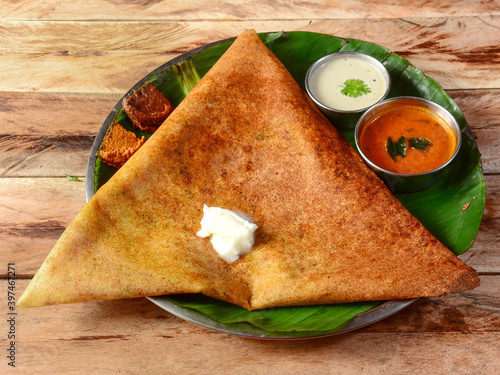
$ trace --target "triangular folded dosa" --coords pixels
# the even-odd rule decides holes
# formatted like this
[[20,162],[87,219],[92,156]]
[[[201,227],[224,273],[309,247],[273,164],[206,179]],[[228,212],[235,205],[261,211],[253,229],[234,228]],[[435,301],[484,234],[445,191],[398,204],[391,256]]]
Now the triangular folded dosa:
[[[438,296],[475,287],[479,282],[477,274],[440,243],[411,215],[367,167],[352,148],[314,106],[286,69],[262,42],[253,30],[243,33],[142,148],[92,198],[65,231],[18,302],[21,307],[32,307],[52,304],[181,293],[200,293],[252,309],[279,306]],[[209,240],[197,237],[204,204],[242,212],[252,217],[258,226],[252,251],[229,265],[216,254]]]

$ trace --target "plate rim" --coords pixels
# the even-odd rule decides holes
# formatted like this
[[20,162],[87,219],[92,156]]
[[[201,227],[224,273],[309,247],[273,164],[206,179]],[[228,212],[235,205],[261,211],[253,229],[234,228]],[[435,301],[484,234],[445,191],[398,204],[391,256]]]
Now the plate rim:
[[228,334],[247,338],[273,340],[300,340],[322,338],[345,333],[362,328],[382,320],[400,311],[415,302],[418,298],[406,300],[393,300],[384,302],[377,306],[367,311],[360,313],[353,318],[344,326],[340,329],[332,331],[327,331],[319,333],[316,330],[313,335],[311,331],[266,331],[250,324],[248,325],[248,329],[240,330],[236,329],[238,323],[223,323],[215,321],[205,314],[189,308],[179,306],[168,300],[168,296],[148,296],[147,299],[159,307],[172,314],[184,320],[201,326]]

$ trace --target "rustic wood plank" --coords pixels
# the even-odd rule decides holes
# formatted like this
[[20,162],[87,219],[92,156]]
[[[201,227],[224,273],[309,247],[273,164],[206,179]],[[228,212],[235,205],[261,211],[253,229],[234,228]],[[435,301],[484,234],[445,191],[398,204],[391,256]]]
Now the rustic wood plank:
[[309,20],[218,22],[57,22],[0,21],[0,91],[70,92],[79,93],[123,93],[149,72],[181,53],[211,42],[240,34],[244,29],[254,28],[260,32],[286,30],[303,30],[366,40],[382,45],[410,60],[413,64],[438,81],[445,89],[500,88],[500,76],[490,73],[497,71],[500,20],[500,16],[481,17],[388,19],[334,19],[309,22]]
[[94,137],[94,135],[82,136],[30,137],[14,135],[0,138],[0,146],[1,150],[0,159],[0,164],[2,168],[0,175],[7,176],[63,176],[66,174],[74,176],[81,176],[85,175],[85,171]]
[[[110,374],[117,373],[132,374],[143,373],[222,374],[226,373],[251,374],[354,374],[386,375],[395,374],[497,374],[500,370],[496,346],[500,337],[498,333],[475,335],[465,335],[460,333],[438,334],[404,334],[400,333],[378,334],[352,334],[324,339],[294,342],[248,340],[235,337],[204,332],[179,335],[167,330],[152,336],[137,333],[131,336],[109,335],[86,335],[70,340],[49,340],[38,337],[19,342],[19,352],[23,353],[16,370],[7,369],[6,375],[25,371],[31,374],[62,374],[81,373]],[[45,337],[49,337],[61,326],[52,326]],[[99,329],[90,326],[89,330],[92,334]]]
[[[72,182],[68,181],[64,178],[1,178],[0,183],[0,217],[4,218],[0,224],[0,265],[9,262],[16,262],[20,275],[32,276],[39,267],[65,228],[83,207],[85,200],[85,194],[84,183]],[[487,196],[485,213],[474,245],[462,258],[481,273],[500,273],[500,254],[498,250],[500,239],[499,235],[500,231],[500,175],[486,175]],[[4,274],[5,270],[0,270],[0,276]]]
[[[25,310],[17,308],[16,345],[17,354],[16,371],[35,373],[70,373],[74,372],[107,373],[119,369],[126,373],[220,373],[262,373],[285,374],[304,372],[347,374],[365,369],[368,374],[420,373],[493,374],[500,370],[497,344],[500,337],[498,308],[500,303],[500,276],[482,276],[482,286],[468,293],[459,293],[438,299],[421,299],[406,309],[382,321],[352,333],[313,340],[291,341],[266,341],[245,339],[206,329],[175,317],[159,308],[145,299],[136,299],[54,306]],[[16,290],[19,294],[26,287],[28,280],[17,280]],[[6,290],[7,280],[0,280],[1,287]],[[300,350],[300,362],[296,358]]]
[[96,134],[105,118],[124,93],[113,95],[83,95],[9,92],[0,92],[0,116],[1,122],[0,135],[14,134],[20,136],[39,137],[60,135],[67,136],[87,136]]
[[453,293],[443,298],[423,298],[419,299],[401,312],[370,326],[363,328],[362,332],[461,332],[465,334],[490,332],[500,332],[500,316],[498,312],[500,307],[500,275],[481,275],[481,286],[474,290],[461,293]]
[[[499,58],[498,46],[500,41],[500,18],[488,16],[475,18],[442,18],[438,19],[424,18],[399,19],[362,22],[354,26],[349,20],[342,20],[339,26],[335,21],[329,20],[314,22],[309,26],[313,31],[327,34],[351,37],[376,43],[383,46],[407,59],[428,76],[436,80],[444,89],[487,88],[499,88],[500,79],[491,79],[492,73],[499,70],[496,62]],[[490,32],[494,33],[480,42],[476,36],[480,34],[484,37]]]
[[[34,93],[0,92],[0,120],[3,124],[0,128],[0,176],[32,177],[37,176],[43,177],[71,175],[84,176],[92,142],[106,116],[122,95],[100,96],[87,96],[60,94]],[[485,174],[500,173],[500,157],[496,140],[500,139],[500,118],[497,113],[500,106],[500,90],[453,90],[448,92],[461,108],[475,136],[482,155],[483,170]]]
[[500,137],[500,118],[499,114],[500,102],[500,90],[477,90],[473,91],[459,90],[454,91],[449,91],[450,96],[459,106],[462,110],[468,123],[472,130],[481,153],[481,160],[484,174],[500,173],[500,154],[498,144]]
[[[179,54],[216,40],[238,35],[243,29],[254,28],[260,31],[305,30],[372,41],[399,53],[441,84],[459,104],[473,130],[482,154],[487,186],[486,209],[476,243],[463,259],[481,272],[482,285],[475,290],[439,298],[421,299],[396,315],[352,333],[311,341],[261,341],[244,339],[205,329],[174,317],[144,299],[138,299],[58,306],[29,310],[16,310],[17,369],[7,367],[5,355],[1,373],[128,373],[228,373],[246,374],[265,373],[288,374],[304,372],[316,374],[499,374],[500,283],[499,220],[500,169],[497,142],[499,134],[500,77],[497,73],[500,59],[500,0],[479,1],[461,0],[406,0],[287,1],[261,0],[196,0],[180,1],[160,0],[17,1],[0,0],[0,178],[0,195],[0,256],[5,269],[8,262],[15,262],[18,275],[31,278],[64,229],[85,203],[84,184],[60,178],[29,178],[35,176],[83,175],[93,136],[117,99],[148,72]],[[17,279],[17,298],[30,280]],[[7,291],[7,279],[0,279],[0,287]],[[6,318],[5,299],[0,310]],[[0,270],[0,278],[5,276],[7,269]]]
[[93,140],[104,120],[119,99],[117,96],[87,96],[36,94],[0,92],[0,120],[3,124],[0,128],[0,176],[62,176],[66,174],[78,176],[84,176]]
[[361,1],[349,0],[340,3],[336,1],[306,1],[294,0],[285,2],[270,0],[252,0],[236,1],[224,0],[215,2],[207,0],[197,0],[174,2],[168,0],[150,1],[109,1],[101,0],[62,2],[55,0],[47,0],[34,3],[28,0],[13,1],[1,0],[0,5],[0,18],[14,20],[19,19],[28,20],[64,20],[141,19],[198,20],[202,19],[213,20],[239,20],[243,19],[254,20],[279,19],[286,20],[292,19],[363,18],[427,17],[483,15],[488,14],[500,14],[498,1],[471,2],[467,0],[448,0],[436,2],[421,0],[408,1],[404,3],[394,0]]
[[468,264],[481,272],[488,273],[497,273],[500,269],[500,253],[498,250],[500,246],[500,175],[487,175],[485,179],[486,183],[486,201],[484,213],[475,243],[471,249],[462,255],[461,259]]
[[[18,265],[17,272],[21,274],[33,275],[64,230],[78,212],[82,209],[85,202],[85,191],[84,182],[75,182],[69,181],[65,178],[40,178],[36,179],[6,178],[0,180],[0,215],[2,219],[0,223],[0,257],[2,264],[14,262]],[[2,270],[0,274],[5,275],[6,270]]]

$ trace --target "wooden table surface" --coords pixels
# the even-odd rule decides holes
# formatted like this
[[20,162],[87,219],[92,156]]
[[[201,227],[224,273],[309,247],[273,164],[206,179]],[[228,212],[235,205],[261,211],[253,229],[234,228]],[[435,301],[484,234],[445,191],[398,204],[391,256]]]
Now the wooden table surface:
[[[499,0],[377,1],[347,0],[342,1],[202,0],[168,1],[127,0],[21,1],[0,0],[0,238],[2,314],[0,373],[24,374],[109,373],[180,373],[291,374],[300,373],[327,374],[500,374],[500,173],[500,4]],[[123,94],[147,73],[178,55],[205,44],[237,35],[250,27],[260,32],[303,30],[366,40],[383,46],[410,60],[415,66],[440,83],[462,109],[481,150],[486,186],[486,209],[475,243],[462,259],[479,271],[482,285],[475,290],[439,298],[423,298],[401,312],[378,323],[350,333],[321,339],[296,341],[264,341],[241,338],[209,330],[177,318],[144,299],[138,299],[68,305],[16,311],[15,339],[9,339],[8,287],[7,277],[9,262],[16,271],[15,293],[18,298],[60,235],[85,203],[84,183],[67,181],[65,174],[85,179],[86,165],[93,139],[109,111]],[[15,341],[15,368],[9,366],[10,341]]]

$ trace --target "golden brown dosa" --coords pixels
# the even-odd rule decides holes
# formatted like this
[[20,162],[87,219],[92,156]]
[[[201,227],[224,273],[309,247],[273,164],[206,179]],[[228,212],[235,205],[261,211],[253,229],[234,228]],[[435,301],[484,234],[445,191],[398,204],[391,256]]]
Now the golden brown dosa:
[[[253,31],[245,31],[143,147],[96,193],[65,231],[18,302],[21,307],[179,293],[201,293],[251,309],[280,306],[439,296],[476,287],[479,283],[477,273],[461,261],[426,230],[400,203],[367,167],[352,148],[316,108],[284,67]],[[259,227],[252,252],[229,265],[217,255],[209,240],[197,238],[204,204],[235,210],[251,216]]]

